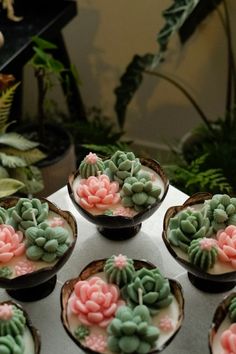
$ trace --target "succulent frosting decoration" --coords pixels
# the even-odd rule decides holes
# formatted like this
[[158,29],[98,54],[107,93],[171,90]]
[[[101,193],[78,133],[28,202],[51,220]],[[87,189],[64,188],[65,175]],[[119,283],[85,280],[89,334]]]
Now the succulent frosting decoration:
[[134,263],[132,259],[131,259],[126,256],[120,254],[117,256],[114,255],[107,259],[104,266],[104,270],[106,278],[107,279],[109,283],[114,283],[121,287],[129,283],[131,280],[135,272],[135,269],[133,263]]
[[91,152],[87,155],[86,155],[82,162],[80,164],[79,168],[79,172],[82,178],[87,178],[91,176],[97,176],[104,171],[104,167],[105,168],[103,160],[100,158],[94,153]]

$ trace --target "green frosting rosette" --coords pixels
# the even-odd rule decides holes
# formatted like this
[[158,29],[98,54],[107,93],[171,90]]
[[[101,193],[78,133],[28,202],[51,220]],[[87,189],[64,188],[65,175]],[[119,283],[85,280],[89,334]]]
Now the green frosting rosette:
[[173,299],[173,295],[171,294],[170,285],[168,279],[164,278],[157,268],[153,269],[142,268],[137,271],[133,277],[131,282],[121,290],[122,296],[127,302],[129,306],[133,308],[139,304],[139,288],[142,292],[142,298],[143,304],[147,306],[149,310],[151,315],[155,315],[161,308],[165,308],[171,303]]
[[[13,336],[22,335],[24,331],[26,323],[26,319],[22,310],[15,306],[10,304],[5,303],[5,304],[0,305],[0,336],[5,336],[9,335]],[[2,353],[1,351],[0,349],[0,353]]]
[[109,283],[114,283],[120,287],[130,282],[135,272],[135,269],[133,264],[133,260],[127,257],[120,254],[120,255],[116,256],[114,255],[107,259],[104,266],[104,271],[106,278]]
[[132,309],[126,306],[122,306],[117,310],[116,315],[108,327],[108,347],[112,352],[119,353],[130,353],[145,354],[149,352],[154,345],[159,336],[159,331],[157,327],[151,325],[151,320],[148,308],[143,305],[139,305]]
[[94,153],[92,153],[90,152],[83,160],[80,164],[79,168],[79,172],[81,176],[81,177],[86,179],[91,176],[97,176],[98,174],[103,172],[105,167],[104,164],[103,160],[100,158]]
[[27,229],[32,226],[35,226],[41,223],[46,220],[48,216],[49,208],[48,203],[44,202],[43,204],[39,199],[35,198],[31,199],[25,198],[20,198],[14,208],[12,208],[11,212],[11,216],[13,220],[17,223],[18,227],[21,231],[25,231]]
[[134,176],[136,175],[141,168],[141,164],[138,158],[137,159],[133,153],[134,152],[127,152],[119,151],[119,150],[114,153],[111,158],[105,161],[104,160],[105,166],[105,173],[112,181],[116,181],[120,184],[118,185],[123,185],[124,181],[127,177]]
[[19,335],[15,337],[10,336],[12,335],[7,335],[5,336],[1,336],[0,339],[0,353],[3,354],[23,354],[25,353],[25,349],[22,336]]
[[188,252],[188,256],[190,260],[191,263],[195,266],[205,271],[213,267],[217,259],[218,252],[217,249],[216,241],[214,239],[208,238],[203,238],[201,239],[197,239],[192,241],[189,247]]
[[121,197],[121,201],[124,207],[129,207],[133,208],[138,212],[143,210],[152,205],[157,201],[159,197],[161,192],[161,188],[153,184],[150,174],[146,172],[140,172],[134,177],[129,177],[124,180],[124,183],[120,193]]
[[232,323],[236,322],[236,296],[232,298],[229,305],[228,310],[229,315],[231,322],[234,322]]
[[62,256],[67,250],[69,246],[68,238],[69,234],[68,231],[61,227],[50,227],[47,223],[43,223],[36,227],[31,227],[27,229],[25,233],[26,241],[26,256],[31,260],[36,261],[41,260],[49,263],[54,261]]
[[210,200],[206,200],[204,204],[202,212],[205,216],[209,218],[212,228],[213,232],[217,232],[218,230],[223,229],[230,225],[236,225],[236,198],[232,198],[226,194],[215,194]]
[[187,252],[190,244],[193,239],[196,239],[206,237],[210,235],[210,222],[208,218],[204,218],[201,212],[188,208],[179,213],[174,217],[170,219],[169,226],[168,239],[173,246],[181,248],[185,252]]

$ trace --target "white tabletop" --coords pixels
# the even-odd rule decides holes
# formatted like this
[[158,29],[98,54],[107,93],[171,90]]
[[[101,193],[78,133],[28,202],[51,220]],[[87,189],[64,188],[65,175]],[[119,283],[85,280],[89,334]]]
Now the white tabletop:
[[[64,187],[55,193],[51,195],[48,199],[64,210],[68,210],[73,214],[77,221],[78,227],[78,239],[74,250],[70,258],[57,275],[57,285],[53,292],[47,297],[39,301],[27,303],[19,302],[25,309],[28,313],[35,327],[40,331],[42,343],[41,354],[61,354],[63,353],[76,354],[84,353],[71,339],[67,334],[62,325],[60,317],[60,290],[65,281],[78,276],[82,269],[93,260],[110,257],[111,255],[121,253],[131,258],[140,259],[144,259],[153,263],[157,266],[166,277],[170,278],[174,278],[180,282],[183,288],[185,300],[185,318],[181,329],[169,346],[162,352],[168,354],[172,353],[179,354],[209,354],[207,338],[213,314],[217,305],[227,293],[215,294],[208,294],[195,289],[190,283],[187,277],[186,272],[172,257],[167,250],[162,240],[162,227],[164,214],[169,207],[175,205],[180,205],[187,199],[187,195],[171,186],[164,201],[160,207],[150,218],[143,222],[140,232],[134,237],[125,241],[110,241],[99,234],[95,226],[82,217],[74,207],[67,192],[67,188]],[[0,291],[0,301],[4,301],[10,299],[9,295],[2,288]]]

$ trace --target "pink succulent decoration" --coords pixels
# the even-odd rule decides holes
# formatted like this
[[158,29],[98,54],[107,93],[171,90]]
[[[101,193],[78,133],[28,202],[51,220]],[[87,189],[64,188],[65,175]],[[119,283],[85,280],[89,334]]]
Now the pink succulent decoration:
[[15,272],[16,276],[24,275],[25,274],[32,273],[36,269],[33,263],[27,260],[23,261],[21,261],[16,264],[15,267]]
[[12,305],[8,304],[5,303],[5,304],[0,305],[0,320],[6,321],[11,319],[13,315],[13,310]]
[[232,267],[236,269],[236,226],[232,225],[225,227],[225,230],[219,230],[217,233],[216,237],[218,241],[218,256],[221,262],[230,262]]
[[167,315],[161,318],[159,323],[159,327],[162,331],[167,332],[173,330],[174,326],[173,327],[172,319]]
[[102,210],[106,210],[110,206],[118,203],[120,199],[120,194],[118,193],[119,189],[119,185],[118,182],[111,182],[106,175],[102,174],[97,177],[91,176],[87,179],[81,179],[80,183],[76,191],[79,197],[79,201],[80,205],[86,209],[90,209],[95,208]]
[[23,242],[23,233],[20,231],[15,231],[13,227],[11,225],[1,224],[0,227],[0,263],[6,263],[10,261],[14,256],[18,256],[22,255],[25,251],[25,246]]
[[134,210],[130,208],[120,207],[116,209],[115,209],[113,213],[113,216],[119,216],[132,217],[136,214],[137,214]]
[[236,323],[233,323],[229,328],[222,333],[220,340],[222,346],[224,350],[222,353],[223,354],[236,354]]
[[106,337],[100,334],[91,334],[91,335],[86,337],[85,342],[86,347],[90,348],[90,349],[95,351],[98,352],[103,353],[105,350],[107,346]]
[[115,313],[119,306],[124,305],[124,301],[119,299],[119,288],[115,285],[107,283],[100,278],[95,276],[85,281],[78,281],[75,285],[74,292],[69,300],[69,305],[73,313],[77,315],[80,322],[86,326],[97,325],[103,328],[107,327],[110,322],[114,317]]

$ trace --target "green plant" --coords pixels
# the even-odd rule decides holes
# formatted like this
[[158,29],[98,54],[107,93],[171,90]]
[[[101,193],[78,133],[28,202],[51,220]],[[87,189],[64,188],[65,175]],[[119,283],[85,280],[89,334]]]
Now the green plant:
[[23,193],[32,194],[39,192],[43,187],[41,175],[38,169],[32,165],[46,156],[37,148],[38,144],[27,139],[15,132],[8,132],[8,128],[11,123],[8,123],[9,114],[15,91],[19,84],[18,82],[1,93],[0,100],[0,197],[4,197],[15,193],[19,191]]
[[[142,56],[135,55],[125,72],[121,77],[120,84],[115,90],[116,98],[115,110],[117,114],[119,124],[123,128],[125,121],[127,107],[133,96],[141,84],[144,74],[154,76],[166,80],[180,90],[197,111],[202,122],[198,131],[198,143],[192,144],[188,154],[183,146],[180,150],[175,150],[178,155],[183,155],[179,165],[172,168],[171,181],[175,183],[178,182],[187,193],[206,190],[207,189],[212,192],[223,191],[229,191],[236,192],[236,186],[235,177],[236,171],[236,72],[235,61],[232,44],[232,38],[231,27],[228,8],[226,0],[219,1],[213,0],[176,0],[169,8],[162,13],[166,23],[159,33],[157,39],[159,46],[159,51],[157,55],[151,54],[146,54]],[[209,5],[218,12],[221,23],[226,36],[228,64],[227,73],[227,82],[225,106],[225,116],[215,121],[211,121],[204,112],[195,99],[185,87],[175,79],[170,76],[155,70],[165,60],[165,56],[171,36],[183,28],[187,20],[189,21],[197,7],[203,7]],[[216,6],[222,1],[222,10]]]

